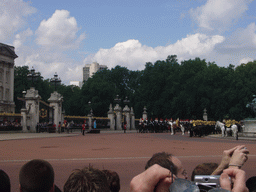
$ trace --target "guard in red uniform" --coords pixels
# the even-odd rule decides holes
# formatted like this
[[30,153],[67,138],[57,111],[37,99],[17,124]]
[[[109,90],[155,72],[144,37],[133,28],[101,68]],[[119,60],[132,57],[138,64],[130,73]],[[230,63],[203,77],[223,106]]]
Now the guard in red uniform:
[[85,132],[86,124],[86,119],[82,125],[82,133],[84,137]]

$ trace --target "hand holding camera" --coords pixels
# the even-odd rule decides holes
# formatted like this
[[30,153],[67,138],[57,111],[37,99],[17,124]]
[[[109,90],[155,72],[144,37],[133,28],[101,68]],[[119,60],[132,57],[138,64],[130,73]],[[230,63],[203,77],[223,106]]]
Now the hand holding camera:
[[[222,174],[221,173],[220,182],[221,188],[224,189],[234,192],[247,192],[249,191],[247,187],[246,186],[245,182],[246,180],[246,176],[245,171],[241,170],[242,169],[229,168],[225,170],[224,170]],[[232,187],[233,184],[233,189]]]
[[231,158],[229,163],[229,167],[240,168],[241,168],[248,159],[247,153],[248,154],[249,154],[249,150],[243,145],[239,146],[237,146],[237,147],[234,151]]

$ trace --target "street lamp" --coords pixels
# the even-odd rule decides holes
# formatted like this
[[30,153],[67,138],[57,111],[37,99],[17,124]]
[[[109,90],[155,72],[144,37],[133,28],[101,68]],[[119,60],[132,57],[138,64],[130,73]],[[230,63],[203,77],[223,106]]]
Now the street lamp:
[[126,96],[124,101],[123,101],[125,105],[129,105],[130,101],[130,99],[129,101],[127,96]]
[[91,100],[90,102],[89,100],[88,105],[90,109],[90,113],[88,114],[93,115],[93,111],[91,105]]
[[116,95],[116,98],[113,100],[118,104],[121,102],[121,98],[120,100],[119,95]]
[[32,68],[28,74],[27,77],[29,81],[32,81],[32,87],[34,87],[34,81],[38,80],[37,79],[40,75],[40,73],[39,72],[35,72],[35,70],[32,66]]
[[24,91],[26,90],[22,91],[23,99],[23,109],[26,109],[25,103],[26,103],[25,99],[26,91]]
[[58,76],[56,71],[53,78],[52,77],[50,81],[53,85],[54,83],[55,90],[56,92],[56,87],[61,84],[61,80]]

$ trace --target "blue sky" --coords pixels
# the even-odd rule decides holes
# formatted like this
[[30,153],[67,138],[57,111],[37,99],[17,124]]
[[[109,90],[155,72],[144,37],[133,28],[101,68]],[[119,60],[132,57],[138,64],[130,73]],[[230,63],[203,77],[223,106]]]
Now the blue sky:
[[46,0],[42,1],[36,0],[0,0],[0,42],[15,46],[16,53],[19,57],[15,61],[17,66],[27,65],[36,69],[46,78],[51,78],[56,71],[64,84],[69,84],[71,80],[82,81],[82,69],[85,64],[97,62],[110,68],[120,65],[132,70],[142,70],[147,62],[166,59],[168,55],[177,54],[179,61],[200,57],[208,62],[216,62],[219,66],[238,65],[254,60],[256,55],[256,15],[255,11],[256,5],[255,1],[249,0],[162,0],[95,0],[91,1],[83,0]]

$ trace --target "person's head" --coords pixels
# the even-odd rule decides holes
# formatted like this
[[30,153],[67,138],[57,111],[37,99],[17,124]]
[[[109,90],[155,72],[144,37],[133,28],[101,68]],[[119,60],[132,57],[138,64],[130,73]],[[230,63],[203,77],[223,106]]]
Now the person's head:
[[218,166],[218,164],[216,163],[204,163],[197,165],[194,169],[191,176],[191,181],[194,181],[194,176],[197,175],[211,175]]
[[176,173],[177,178],[186,179],[188,179],[188,175],[186,170],[184,168],[181,161],[176,157],[174,156],[172,156],[170,160],[172,161],[172,163],[176,166],[177,170],[177,175]]
[[3,192],[10,192],[11,190],[10,180],[8,175],[2,170],[0,170],[0,191]]
[[187,179],[187,173],[183,167],[181,161],[176,157],[171,155],[171,154],[165,152],[161,152],[159,153],[155,153],[147,163],[145,167],[145,169],[146,169],[155,164],[157,164],[165,168],[170,170],[175,175],[179,178]]
[[20,191],[23,192],[50,192],[54,190],[54,172],[53,168],[50,163],[44,160],[39,159],[35,159],[30,161],[23,165],[20,171],[19,175]]
[[85,169],[77,169],[73,171],[67,180],[64,186],[64,192],[84,192],[88,191],[93,192],[110,192],[110,191],[106,175],[101,171],[90,166],[88,167],[83,168]]
[[256,192],[256,176],[252,176],[254,177],[250,177],[246,182],[246,186],[249,190],[251,192]]
[[119,176],[115,171],[107,170],[102,170],[103,172],[106,176],[108,181],[109,187],[111,192],[119,192],[120,190],[120,180]]

